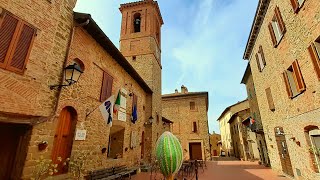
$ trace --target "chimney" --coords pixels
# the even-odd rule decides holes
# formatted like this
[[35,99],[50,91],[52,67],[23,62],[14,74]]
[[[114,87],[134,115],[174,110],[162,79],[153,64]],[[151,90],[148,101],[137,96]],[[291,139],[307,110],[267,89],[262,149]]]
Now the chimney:
[[184,93],[188,93],[188,89],[183,85],[181,87],[181,93],[186,94]]
[[176,90],[175,88],[175,94],[179,93],[177,88]]

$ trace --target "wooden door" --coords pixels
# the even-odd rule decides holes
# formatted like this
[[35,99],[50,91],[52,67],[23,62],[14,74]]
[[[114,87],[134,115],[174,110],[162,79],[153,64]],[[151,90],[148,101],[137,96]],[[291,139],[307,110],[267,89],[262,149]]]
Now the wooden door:
[[[56,174],[60,174],[67,173],[68,169],[69,168],[63,165],[63,164],[66,160],[66,159],[70,157],[71,153],[74,135],[76,123],[76,113],[74,109],[70,107],[67,107],[62,110],[60,114],[56,131],[54,138],[54,142],[52,159],[54,163],[58,164],[58,173]],[[61,158],[62,160],[61,162],[57,159]]]
[[29,134],[30,127],[26,125],[14,124],[4,123],[0,123],[0,147],[1,145],[0,152],[0,179],[10,180],[13,179],[20,179],[24,162],[27,154],[27,145],[30,139],[30,132]]
[[213,153],[214,156],[217,156],[217,150],[214,150]]
[[294,175],[293,170],[287,145],[285,137],[285,132],[284,134],[283,128],[279,127],[275,128],[275,133],[278,150],[280,158],[280,160],[283,172],[286,174],[291,176],[294,177]]
[[202,160],[202,152],[201,143],[189,143],[189,147],[190,159],[193,160]]
[[141,159],[145,158],[144,157],[144,147],[145,149],[144,144],[144,139],[145,139],[144,135],[144,131],[142,132],[141,141]]

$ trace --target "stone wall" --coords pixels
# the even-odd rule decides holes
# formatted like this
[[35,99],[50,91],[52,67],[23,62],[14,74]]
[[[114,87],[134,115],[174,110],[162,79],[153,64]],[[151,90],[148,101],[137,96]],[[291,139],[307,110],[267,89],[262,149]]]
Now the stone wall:
[[[165,94],[162,98],[162,108],[163,106],[162,112],[163,116],[173,121],[173,134],[177,136],[181,143],[184,154],[185,159],[189,159],[189,142],[200,142],[202,145],[202,157],[208,160],[210,159],[210,149],[209,140],[208,123],[208,119],[206,99],[207,97],[204,95],[197,95],[195,92],[195,95],[189,96],[174,97],[175,94],[170,94],[167,98]],[[197,122],[197,132],[192,132],[193,126],[193,122]],[[195,110],[190,110],[190,102],[195,102]]]
[[[256,91],[257,98],[265,132],[271,165],[274,170],[281,172],[282,170],[279,153],[275,137],[274,128],[279,126],[284,128],[285,135],[294,175],[298,179],[318,179],[319,175],[315,173],[308,148],[307,138],[303,129],[311,125],[320,126],[319,120],[320,110],[319,112],[320,102],[320,87],[309,53],[307,49],[312,42],[320,36],[320,1],[316,0],[306,0],[298,13],[294,13],[290,1],[276,0],[271,0],[270,4],[256,40],[250,59],[250,64]],[[293,99],[289,98],[286,89],[282,74],[296,59],[298,60],[302,75],[307,89],[301,94]],[[277,48],[274,49],[268,28],[268,24],[272,19],[274,15],[274,10],[277,5],[279,7],[286,29],[285,33]],[[259,72],[255,58],[255,53],[257,52],[260,45],[262,45],[266,62],[266,66],[261,73]],[[270,86],[275,106],[275,111],[269,110],[265,89],[269,88]],[[296,172],[301,171],[301,176]],[[295,137],[295,141],[289,140]]]

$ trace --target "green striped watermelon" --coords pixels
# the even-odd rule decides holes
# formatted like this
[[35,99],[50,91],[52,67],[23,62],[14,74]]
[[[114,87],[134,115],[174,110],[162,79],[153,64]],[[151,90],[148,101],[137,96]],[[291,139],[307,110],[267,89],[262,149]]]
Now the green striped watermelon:
[[183,153],[181,145],[178,139],[171,132],[165,131],[159,138],[157,142],[156,149],[156,156],[158,161],[160,165],[160,169],[163,175],[166,177],[172,176],[178,172],[182,164],[183,158]]

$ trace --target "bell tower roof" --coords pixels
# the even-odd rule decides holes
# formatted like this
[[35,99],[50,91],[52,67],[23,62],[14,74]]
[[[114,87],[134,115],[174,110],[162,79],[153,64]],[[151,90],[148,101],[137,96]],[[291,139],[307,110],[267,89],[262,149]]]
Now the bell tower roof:
[[156,10],[160,18],[161,24],[162,26],[164,23],[161,13],[159,6],[157,1],[149,0],[141,0],[143,1],[139,1],[127,3],[121,4],[119,10],[122,12],[123,9],[136,6],[146,5],[150,4],[155,6],[156,8]]

